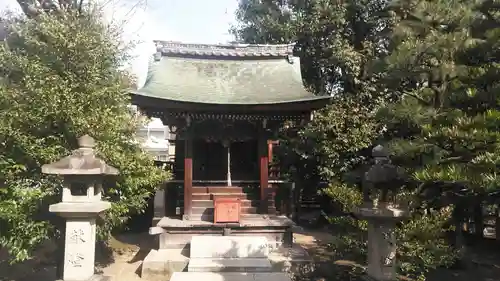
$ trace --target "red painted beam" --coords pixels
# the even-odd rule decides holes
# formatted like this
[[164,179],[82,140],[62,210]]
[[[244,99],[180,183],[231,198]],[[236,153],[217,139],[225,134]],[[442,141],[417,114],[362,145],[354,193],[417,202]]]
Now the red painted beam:
[[268,155],[265,155],[260,157],[260,199],[263,201],[267,200],[266,195],[266,190],[268,187],[269,179],[269,175],[268,166],[269,162]]
[[184,171],[184,219],[189,219],[191,215],[192,211],[191,205],[192,201],[192,186],[193,174],[192,151],[192,141],[188,140],[185,143],[185,148]]

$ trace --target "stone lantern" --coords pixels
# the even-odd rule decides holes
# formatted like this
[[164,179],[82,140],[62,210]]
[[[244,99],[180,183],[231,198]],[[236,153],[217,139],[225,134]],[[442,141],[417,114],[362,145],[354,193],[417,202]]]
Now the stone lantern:
[[59,175],[63,177],[62,203],[50,205],[49,211],[66,219],[66,225],[64,255],[63,280],[81,281],[92,280],[101,280],[105,277],[94,275],[96,228],[96,219],[100,213],[111,207],[110,203],[101,200],[102,192],[102,180],[105,175],[117,175],[119,170],[108,165],[102,160],[95,156],[94,151],[95,142],[92,137],[85,135],[78,139],[79,148],[73,151],[71,155],[53,163],[42,166],[42,173],[48,174]]
[[[356,213],[358,217],[367,220],[368,224],[368,263],[367,274],[374,279],[380,281],[393,281],[397,280],[396,269],[396,239],[394,235],[394,231],[397,223],[403,220],[408,216],[408,212],[401,207],[395,200],[397,191],[406,183],[405,177],[398,167],[392,164],[385,148],[379,145],[373,149],[372,153],[375,163],[364,175],[363,183],[364,203],[362,207],[358,209]],[[374,202],[370,200],[370,192],[374,190],[380,191],[380,197]],[[393,198],[388,197],[390,191]]]

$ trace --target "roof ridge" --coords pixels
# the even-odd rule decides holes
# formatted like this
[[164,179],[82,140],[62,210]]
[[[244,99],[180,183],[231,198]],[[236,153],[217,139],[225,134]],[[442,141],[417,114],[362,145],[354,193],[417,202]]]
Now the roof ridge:
[[185,43],[174,41],[166,41],[156,40],[154,41],[157,51],[163,55],[180,55],[203,56],[241,57],[286,57],[292,54],[295,43],[287,44],[240,44],[236,43],[220,44],[207,44]]

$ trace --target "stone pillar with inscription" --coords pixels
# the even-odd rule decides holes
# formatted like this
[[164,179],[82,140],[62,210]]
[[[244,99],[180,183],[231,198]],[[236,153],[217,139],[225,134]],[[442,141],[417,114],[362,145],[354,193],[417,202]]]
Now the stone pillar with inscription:
[[63,281],[70,281],[107,280],[107,277],[95,274],[96,219],[98,215],[111,207],[110,203],[101,200],[103,175],[117,175],[119,170],[108,165],[102,160],[96,157],[94,153],[95,140],[91,137],[86,135],[78,139],[79,148],[73,151],[71,155],[53,163],[42,166],[42,173],[63,176],[62,202],[50,205],[49,211],[65,218],[66,222],[63,275]]

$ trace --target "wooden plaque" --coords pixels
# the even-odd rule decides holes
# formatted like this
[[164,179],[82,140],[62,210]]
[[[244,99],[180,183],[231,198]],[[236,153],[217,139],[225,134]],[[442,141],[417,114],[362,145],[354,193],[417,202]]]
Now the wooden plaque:
[[240,217],[241,203],[239,198],[220,198],[214,197],[214,223],[240,223]]

